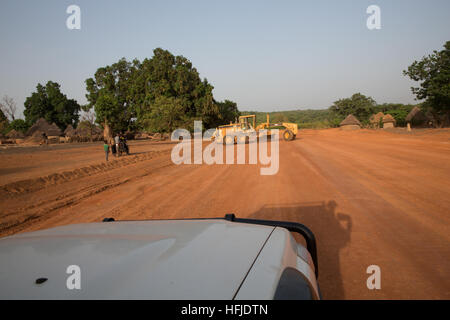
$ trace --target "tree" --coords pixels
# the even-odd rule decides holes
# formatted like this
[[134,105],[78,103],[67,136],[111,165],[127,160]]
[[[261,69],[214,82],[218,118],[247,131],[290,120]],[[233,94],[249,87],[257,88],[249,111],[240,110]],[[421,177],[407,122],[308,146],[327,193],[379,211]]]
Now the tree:
[[152,105],[151,112],[146,114],[142,120],[144,124],[147,131],[154,132],[171,132],[181,126],[190,125],[186,123],[187,121],[181,99],[172,97],[159,96]]
[[5,114],[13,121],[15,120],[16,106],[16,104],[13,99],[5,95],[0,103],[0,110]]
[[229,100],[225,100],[222,102],[216,102],[217,106],[218,105],[221,123],[222,124],[227,124],[227,123],[235,121],[240,115],[237,105],[235,102]]
[[103,126],[105,139],[111,139],[113,132],[123,131],[127,130],[132,118],[135,117],[136,111],[131,94],[138,61],[134,61],[133,63],[129,62],[123,58],[110,66],[102,67],[97,70],[94,77],[86,80],[86,88],[88,93],[86,97],[89,103],[82,108],[86,112],[92,108],[94,108],[97,122]]
[[376,102],[370,97],[365,96],[360,93],[356,93],[349,98],[341,99],[335,102],[329,109],[333,114],[337,115],[342,118],[346,117],[347,115],[352,114],[359,120],[363,122],[367,122],[369,118],[374,112],[376,106]]
[[13,129],[17,131],[19,131],[25,134],[26,132],[29,128],[28,124],[22,119],[14,119],[16,120],[11,121],[9,125],[8,130],[9,131]]
[[415,61],[402,73],[406,76],[408,76],[415,81],[420,81],[420,87],[411,87],[412,92],[416,95],[416,99],[419,100],[425,99],[424,107],[429,107],[438,115],[445,115],[448,117],[450,113],[450,41],[447,41],[444,46],[444,50],[440,51],[433,51],[433,54],[424,57],[419,61]]
[[1,109],[0,110],[0,134],[6,134],[7,130],[8,132],[9,122],[7,118]]
[[45,86],[38,84],[36,88],[36,92],[33,92],[30,97],[27,98],[24,104],[25,106],[24,114],[26,123],[30,126],[36,122],[39,118],[43,118],[50,123],[54,123],[63,130],[70,124],[75,125],[78,123],[80,106],[75,100],[67,98],[60,90],[60,86],[57,82],[48,81]]
[[198,72],[189,60],[182,56],[175,56],[166,50],[158,48],[153,51],[153,57],[145,59],[141,62],[136,59],[129,63],[124,57],[113,65],[99,68],[94,77],[86,80],[87,98],[89,104],[82,109],[86,111],[93,107],[95,111],[97,122],[103,125],[105,132],[116,131],[122,131],[138,127],[153,131],[166,131],[180,125],[191,128],[193,119],[201,119],[205,127],[209,128],[223,123],[224,119],[231,118],[237,110],[237,106],[230,101],[220,105],[213,99],[213,86],[205,79],[201,80]]

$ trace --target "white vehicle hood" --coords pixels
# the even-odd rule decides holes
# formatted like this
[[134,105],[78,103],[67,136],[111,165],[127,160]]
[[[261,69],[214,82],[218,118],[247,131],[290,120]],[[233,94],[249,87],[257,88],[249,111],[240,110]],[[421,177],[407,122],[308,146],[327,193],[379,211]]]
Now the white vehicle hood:
[[[208,220],[179,220],[111,222],[71,225],[35,232],[20,234],[0,239],[0,299],[232,299],[236,294],[245,277],[274,228],[265,226],[243,224],[213,219]],[[71,274],[67,273],[67,268],[73,264],[80,268],[80,289],[68,290],[67,281]],[[36,284],[37,278],[48,278],[43,284]]]

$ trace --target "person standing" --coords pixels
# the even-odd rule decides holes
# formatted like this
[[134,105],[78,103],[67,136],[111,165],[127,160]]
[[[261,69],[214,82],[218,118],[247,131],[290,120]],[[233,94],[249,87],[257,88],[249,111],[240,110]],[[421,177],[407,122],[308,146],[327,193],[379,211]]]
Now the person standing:
[[104,147],[103,145],[106,157],[106,161],[108,161],[109,147],[109,146],[106,140],[104,140]]
[[114,140],[116,147],[116,155],[118,158],[119,154],[119,147],[120,139],[119,134],[116,134],[115,138],[114,136]]

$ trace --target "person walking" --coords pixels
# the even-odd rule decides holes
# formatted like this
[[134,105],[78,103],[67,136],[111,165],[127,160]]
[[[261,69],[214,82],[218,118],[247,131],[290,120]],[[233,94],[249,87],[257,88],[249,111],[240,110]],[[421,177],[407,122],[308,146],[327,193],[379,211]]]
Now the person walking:
[[109,146],[106,140],[104,140],[104,145],[103,145],[105,153],[106,159],[106,161],[108,161],[109,147]]

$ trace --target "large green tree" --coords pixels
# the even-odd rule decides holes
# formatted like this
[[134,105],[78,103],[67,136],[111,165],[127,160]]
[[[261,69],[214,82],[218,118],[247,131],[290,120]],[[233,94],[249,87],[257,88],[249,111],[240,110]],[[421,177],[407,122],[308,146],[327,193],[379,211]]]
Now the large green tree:
[[132,62],[127,62],[124,58],[112,65],[98,69],[94,77],[86,80],[88,104],[84,110],[94,107],[97,121],[105,127],[111,126],[114,131],[132,128],[136,126],[152,131],[167,132],[173,130],[175,126],[192,127],[192,120],[201,119],[206,127],[213,127],[228,119],[236,106],[231,106],[228,101],[222,106],[213,99],[213,86],[205,79],[201,79],[198,72],[189,60],[182,56],[175,56],[165,49],[157,48],[151,58],[146,58],[141,62],[136,59]]
[[415,61],[407,68],[409,69],[402,71],[404,75],[409,76],[412,80],[421,82],[419,86],[410,88],[418,100],[426,99],[424,105],[430,107],[433,111],[439,115],[445,114],[448,117],[450,113],[450,41],[447,41],[444,46],[444,50],[438,51],[433,51],[433,54],[423,57],[421,61]]
[[94,107],[97,122],[103,126],[104,130],[104,134],[106,138],[111,137],[114,131],[123,131],[127,129],[136,114],[131,95],[131,89],[139,61],[128,62],[124,58],[110,66],[102,67],[97,70],[94,77],[86,80],[86,88],[88,93],[86,96],[88,102],[87,106],[83,106],[83,110],[87,112],[90,108]]
[[347,115],[352,114],[357,117],[361,121],[366,122],[373,113],[375,109],[377,103],[371,97],[367,97],[360,93],[355,93],[349,98],[341,99],[335,102],[329,109],[332,113],[342,118],[346,117]]
[[60,127],[63,131],[69,124],[76,126],[79,119],[80,106],[76,100],[68,99],[60,90],[60,86],[57,82],[48,81],[45,86],[38,84],[36,88],[36,92],[33,92],[30,97],[27,98],[24,104],[25,106],[24,114],[26,123],[30,126],[36,122],[39,118],[43,118],[50,123],[54,123]]

